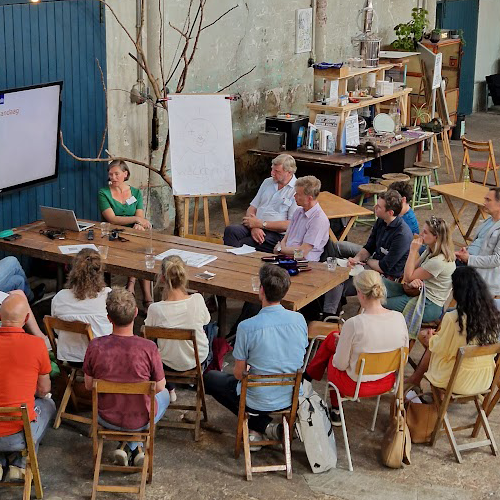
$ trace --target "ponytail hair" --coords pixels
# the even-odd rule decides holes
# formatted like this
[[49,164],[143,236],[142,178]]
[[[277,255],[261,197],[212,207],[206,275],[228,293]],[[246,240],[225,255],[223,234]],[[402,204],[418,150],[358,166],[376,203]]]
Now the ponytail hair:
[[182,292],[186,293],[188,278],[184,261],[178,256],[172,255],[164,258],[161,264],[161,271],[158,277],[157,284],[160,283],[163,285],[163,298],[165,299],[171,291],[180,289]]
[[353,281],[355,288],[369,299],[377,299],[383,302],[385,301],[387,294],[386,288],[379,273],[373,270],[365,270],[353,278],[355,279]]

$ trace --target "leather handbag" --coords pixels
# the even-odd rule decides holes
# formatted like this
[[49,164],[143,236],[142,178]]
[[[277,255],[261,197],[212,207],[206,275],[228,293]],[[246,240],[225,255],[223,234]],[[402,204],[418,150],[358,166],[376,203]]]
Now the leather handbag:
[[[409,429],[412,443],[426,443],[430,442],[433,430],[434,430],[438,416],[438,408],[434,401],[428,402],[423,397],[429,394],[418,394],[410,399],[406,399],[406,394],[405,397],[406,421]],[[418,398],[423,402],[414,401]]]
[[381,448],[381,456],[383,464],[391,468],[401,468],[403,464],[410,465],[411,437],[406,421],[406,412],[404,406],[404,399],[402,379],[402,374],[404,370],[404,362],[402,358],[399,373],[400,381],[398,391],[394,403],[391,407],[391,421],[389,426],[384,435]]

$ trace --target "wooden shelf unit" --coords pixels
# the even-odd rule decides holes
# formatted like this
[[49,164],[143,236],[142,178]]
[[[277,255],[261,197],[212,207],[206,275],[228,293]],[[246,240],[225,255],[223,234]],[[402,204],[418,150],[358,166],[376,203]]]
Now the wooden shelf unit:
[[[399,100],[399,107],[401,111],[401,125],[408,125],[408,96],[412,90],[410,87],[392,94],[368,99],[361,99],[359,103],[350,103],[344,106],[340,106],[324,105],[320,103],[308,103],[306,105],[309,110],[309,121],[314,124],[317,114],[322,112],[329,113],[335,113],[340,115],[340,121],[338,129],[337,144],[337,151],[340,146],[345,121],[352,111],[366,107],[375,104],[377,113],[380,112],[380,104],[386,102],[394,100]],[[362,76],[369,73],[377,73],[376,80],[383,80],[385,77],[385,71],[394,67],[396,64],[382,64],[375,68],[346,68],[321,70],[315,69],[314,76],[328,80],[339,80],[339,87],[338,92],[339,96],[347,94],[348,79],[358,76]]]

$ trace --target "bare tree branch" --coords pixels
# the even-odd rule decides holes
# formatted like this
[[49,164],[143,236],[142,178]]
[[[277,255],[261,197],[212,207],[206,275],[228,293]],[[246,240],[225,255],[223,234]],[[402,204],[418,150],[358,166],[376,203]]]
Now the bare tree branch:
[[99,2],[109,9],[115,19],[120,26],[134,45],[136,45],[136,43],[129,32],[125,27],[109,4],[104,0],[96,0]]
[[216,20],[209,24],[203,27],[202,27],[200,31],[202,31],[208,28],[216,23],[226,15],[233,10],[239,6],[238,4],[229,9],[216,19]]
[[244,77],[252,72],[256,67],[255,65],[253,68],[240,76],[235,80],[221,89],[216,92],[219,93],[226,89],[237,82]]
[[106,85],[102,69],[99,61],[96,57],[96,61],[99,71],[100,71],[101,81],[103,88],[104,93],[105,109],[105,125],[102,136],[101,143],[97,156],[97,158],[100,158],[104,147],[106,136],[108,129],[108,118],[107,111],[108,107],[107,102],[107,92]]
[[164,87],[165,78],[164,76],[163,57],[163,18],[161,0],[158,0],[160,29],[159,32],[159,58],[160,70],[162,86],[162,96],[166,95],[165,94]]

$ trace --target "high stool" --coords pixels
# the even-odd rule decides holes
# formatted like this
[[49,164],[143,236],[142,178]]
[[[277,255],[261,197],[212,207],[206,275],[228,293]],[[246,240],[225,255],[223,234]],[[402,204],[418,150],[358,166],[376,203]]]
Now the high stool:
[[[414,178],[413,195],[411,205],[412,209],[430,206],[431,210],[433,209],[432,197],[430,190],[429,179],[432,172],[430,169],[416,167],[404,169],[404,172]],[[425,196],[422,196],[422,190],[425,190]]]
[[[378,195],[387,192],[387,187],[380,184],[368,183],[370,184],[362,184],[357,187],[362,194],[358,205],[362,206],[365,196],[365,194],[374,196],[374,204],[376,204],[378,200]],[[362,218],[358,218],[355,224],[357,223],[371,226],[377,219],[375,215],[373,216],[369,216]]]
[[410,180],[410,176],[406,174],[402,173],[387,173],[382,175],[383,180],[392,180],[392,182],[394,182],[401,181],[406,182]]
[[[418,168],[422,168],[431,170],[433,174],[434,180],[434,185],[440,185],[438,174],[438,170],[441,166],[440,163],[436,163],[427,161],[416,161],[412,167]],[[437,199],[442,204],[442,195],[434,195],[432,199]]]

